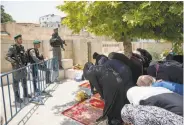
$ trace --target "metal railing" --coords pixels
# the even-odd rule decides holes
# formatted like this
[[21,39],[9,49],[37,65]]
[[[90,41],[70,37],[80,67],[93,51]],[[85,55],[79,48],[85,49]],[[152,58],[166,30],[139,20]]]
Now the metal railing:
[[[21,110],[23,108],[29,103],[44,104],[42,100],[43,98],[40,96],[43,94],[50,94],[46,92],[46,90],[51,83],[55,82],[59,76],[59,67],[57,59],[53,58],[39,63],[31,64],[28,65],[24,67],[5,73],[1,74],[1,82],[0,82],[2,94],[1,108],[4,115],[3,117],[5,125],[7,125]],[[20,84],[21,82],[22,86],[21,88]],[[19,94],[19,98],[17,98],[18,96]]]

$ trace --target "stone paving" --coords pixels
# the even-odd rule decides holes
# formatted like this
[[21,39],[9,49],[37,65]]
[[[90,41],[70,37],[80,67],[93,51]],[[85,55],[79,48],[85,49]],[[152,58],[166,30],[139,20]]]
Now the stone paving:
[[[79,89],[78,85],[79,87],[80,82],[76,82],[72,80],[64,80],[59,83],[55,83],[50,85],[47,89],[48,90],[45,91],[50,92],[51,96],[47,96],[43,99],[44,103],[44,105],[37,105],[33,103],[30,103],[23,108],[9,123],[8,125],[81,125],[81,124],[61,114],[61,112],[68,108],[74,104],[76,103],[75,100],[75,94]],[[10,110],[8,94],[8,87],[4,86],[6,104],[7,108],[7,115],[9,119],[11,115]],[[12,105],[13,109],[13,115],[15,112],[14,100],[11,100]],[[3,113],[3,109],[2,100],[1,103],[1,116]],[[10,87],[11,93],[13,92],[12,87],[11,85]],[[12,97],[13,99],[13,94]]]

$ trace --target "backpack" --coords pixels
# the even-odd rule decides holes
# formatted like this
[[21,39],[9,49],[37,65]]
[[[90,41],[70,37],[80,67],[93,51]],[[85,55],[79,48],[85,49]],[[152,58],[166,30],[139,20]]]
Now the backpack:
[[30,51],[35,48],[29,48],[31,49],[27,49],[26,53],[27,57],[27,62],[30,63],[32,62],[32,57],[30,55]]

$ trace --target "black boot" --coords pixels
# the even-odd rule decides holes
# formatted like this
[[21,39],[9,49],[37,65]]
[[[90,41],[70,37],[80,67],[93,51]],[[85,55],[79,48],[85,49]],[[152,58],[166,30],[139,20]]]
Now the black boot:
[[122,125],[122,121],[121,120],[113,119],[107,122],[109,123],[107,124],[112,125]]
[[32,98],[32,96],[28,94],[27,89],[28,88],[24,88],[24,97],[31,98]]
[[23,103],[23,100],[20,98],[18,90],[16,93],[15,91],[15,102],[18,103]]
[[61,70],[65,69],[61,66],[59,66],[59,69]]

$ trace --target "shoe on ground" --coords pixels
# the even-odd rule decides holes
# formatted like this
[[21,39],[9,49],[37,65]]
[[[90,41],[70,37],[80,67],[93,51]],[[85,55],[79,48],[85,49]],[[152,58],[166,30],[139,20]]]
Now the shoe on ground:
[[54,83],[55,82],[57,82],[57,83],[61,81],[59,79],[55,79]]
[[14,102],[19,103],[23,103],[23,100],[20,98],[18,98],[14,100],[16,101]]
[[61,66],[59,66],[59,69],[61,70],[65,69]]
[[31,98],[33,97],[29,94],[28,94],[23,97],[27,98]]
[[46,80],[46,84],[51,84],[52,82],[50,80]]

